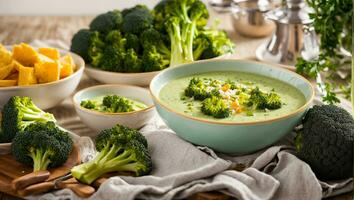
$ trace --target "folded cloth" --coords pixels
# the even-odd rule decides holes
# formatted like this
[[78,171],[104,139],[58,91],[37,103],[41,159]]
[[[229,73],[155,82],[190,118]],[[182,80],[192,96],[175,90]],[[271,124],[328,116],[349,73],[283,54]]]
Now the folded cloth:
[[[183,199],[198,192],[213,191],[217,190],[241,200],[264,200],[268,199],[307,200],[314,200],[341,194],[353,190],[353,179],[325,182],[318,180],[308,165],[295,156],[292,142],[294,135],[290,134],[283,138],[273,146],[248,155],[236,156],[215,153],[207,147],[197,147],[181,139],[162,122],[160,118],[156,117],[140,131],[147,137],[153,161],[153,170],[151,175],[142,177],[135,177],[119,176],[108,179],[90,199],[121,199],[128,200],[137,198],[144,199]],[[80,134],[90,135],[89,131],[72,112],[72,107],[69,102],[52,110],[61,125]],[[30,199],[80,199],[69,188],[41,195],[26,197]],[[53,41],[37,41],[33,43],[40,46],[52,46],[66,48],[64,44]],[[81,149],[91,150],[93,144],[86,141]],[[351,110],[350,103],[342,99],[342,107]],[[68,112],[63,112],[63,107],[67,108]],[[321,99],[317,98],[315,103],[319,103]]]

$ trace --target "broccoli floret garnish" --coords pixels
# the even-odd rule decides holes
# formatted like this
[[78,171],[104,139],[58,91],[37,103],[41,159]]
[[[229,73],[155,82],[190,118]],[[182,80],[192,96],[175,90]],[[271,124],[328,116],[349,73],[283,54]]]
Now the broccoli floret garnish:
[[206,99],[202,101],[202,105],[201,110],[204,114],[215,117],[216,118],[225,118],[229,116],[231,111],[229,107],[223,100],[223,99],[213,96],[211,97]]
[[38,122],[46,122],[51,121],[55,122],[56,121],[53,115],[42,110],[35,105],[30,97],[25,97],[13,96],[4,106],[2,112],[2,125],[3,133],[1,139],[3,140],[0,142],[11,142],[15,135],[22,131],[28,126],[33,123]]
[[82,102],[81,100],[80,106],[85,108],[94,110],[98,110],[98,103],[96,101],[90,100],[83,100]]
[[115,127],[102,131],[96,139],[96,149],[100,152],[94,159],[87,163],[74,167],[71,171],[72,175],[78,180],[83,183],[90,184],[105,173],[126,171],[135,173],[136,176],[142,176],[150,173],[152,169],[152,161],[147,146],[147,142],[144,136],[137,131],[129,128],[117,125]]
[[274,93],[267,93],[263,92],[257,87],[250,92],[250,96],[249,101],[247,104],[248,106],[253,107],[256,109],[262,109],[260,110],[267,109],[272,110],[276,109],[281,108],[282,104],[281,101],[280,96]]
[[138,34],[142,33],[145,30],[153,26],[153,17],[149,10],[141,7],[136,9],[132,8],[128,13],[124,13],[124,19],[122,27],[123,32],[127,33]]
[[184,91],[185,96],[189,97],[193,97],[196,100],[203,100],[212,96],[219,96],[219,95],[218,91],[213,90],[209,91],[207,91],[207,87],[201,79],[197,78],[192,78],[188,86]]
[[61,130],[56,126],[54,122],[49,122],[45,123],[37,122],[30,125],[22,132],[17,134],[13,141],[12,146],[12,153],[17,160],[22,163],[33,167],[33,171],[45,170],[49,168],[53,168],[61,165],[65,163],[72,150],[73,142],[67,133]]
[[93,19],[89,26],[90,28],[90,30],[95,31],[104,32],[106,33],[112,30],[116,29],[120,29],[120,28],[122,25],[123,21],[123,17],[120,11],[118,10],[112,10],[114,11],[109,11],[105,13],[99,15]]
[[70,50],[71,51],[81,56],[85,61],[90,62],[91,62],[90,55],[89,57],[88,51],[89,53],[90,43],[91,31],[87,29],[81,29],[74,35],[71,41],[71,45]]
[[354,120],[350,113],[339,107],[332,105],[324,105],[320,106],[316,105],[308,111],[303,121],[303,131],[298,133],[295,140],[295,145],[297,149],[297,156],[310,165],[311,169],[313,170],[317,177],[323,180],[338,180],[353,177],[353,153],[354,131]]
[[103,106],[107,107],[105,111],[114,113],[123,112],[129,112],[134,111],[134,109],[132,105],[133,104],[130,100],[120,96],[116,95],[108,95],[103,98]]

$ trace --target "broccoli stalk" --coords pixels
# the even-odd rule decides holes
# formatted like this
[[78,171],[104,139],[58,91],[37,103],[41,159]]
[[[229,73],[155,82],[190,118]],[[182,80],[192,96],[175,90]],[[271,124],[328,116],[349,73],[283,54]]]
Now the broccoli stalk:
[[175,66],[186,62],[184,56],[182,44],[182,40],[180,26],[180,19],[176,17],[170,17],[165,23],[167,30],[169,36],[171,41],[171,55],[170,66]]
[[3,109],[2,114],[3,120],[2,118],[3,137],[1,137],[2,141],[0,142],[10,142],[15,136],[18,132],[23,131],[26,127],[35,122],[46,122],[51,121],[55,122],[56,121],[53,115],[49,113],[45,112],[36,106],[32,101],[30,97],[23,97],[15,96],[10,98],[10,99],[5,105]]
[[147,149],[147,143],[145,138],[138,131],[117,125],[115,127],[102,131],[98,136],[96,140],[96,147],[99,152],[95,158],[89,162],[75,167],[71,170],[72,175],[81,182],[88,184],[90,184],[104,174],[112,172],[126,171],[135,173],[135,175],[139,176],[147,174],[151,171],[152,168],[150,155]]
[[33,165],[33,171],[37,171],[46,170],[51,162],[52,161],[48,158],[50,157],[54,154],[52,151],[48,150],[41,149],[37,149],[32,147],[32,148],[29,149],[29,155],[32,159],[34,164]]

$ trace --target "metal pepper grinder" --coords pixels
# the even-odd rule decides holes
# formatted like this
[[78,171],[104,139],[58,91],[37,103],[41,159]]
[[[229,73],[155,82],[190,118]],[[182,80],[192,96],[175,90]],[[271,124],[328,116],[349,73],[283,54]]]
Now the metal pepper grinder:
[[319,47],[315,31],[312,25],[312,21],[309,17],[309,9],[304,1],[305,0],[286,0],[284,5],[281,7],[270,11],[265,14],[265,17],[275,22],[276,26],[276,30],[270,40],[259,46],[255,53],[258,60],[275,63],[279,63],[289,65],[293,65],[296,63],[296,59],[300,56],[305,59],[309,59],[317,57],[319,52]]

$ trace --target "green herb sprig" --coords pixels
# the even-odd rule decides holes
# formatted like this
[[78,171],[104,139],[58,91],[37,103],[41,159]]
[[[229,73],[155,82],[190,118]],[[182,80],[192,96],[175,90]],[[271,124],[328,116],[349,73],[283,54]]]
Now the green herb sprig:
[[[314,12],[309,15],[313,20],[313,25],[317,34],[320,36],[320,53],[317,59],[310,60],[306,60],[302,58],[298,58],[296,66],[297,72],[308,76],[311,78],[315,78],[320,72],[326,72],[326,79],[333,79],[335,73],[340,69],[352,61],[347,59],[347,55],[343,54],[343,50],[350,52],[352,51],[352,29],[353,7],[353,0],[307,0],[308,5],[313,8]],[[334,90],[337,87],[327,80],[327,81],[323,86],[325,90],[323,100],[326,103],[332,104],[340,102]],[[351,81],[346,81],[349,86]]]

